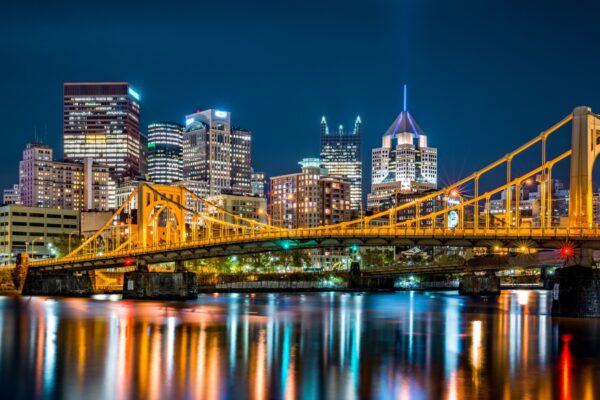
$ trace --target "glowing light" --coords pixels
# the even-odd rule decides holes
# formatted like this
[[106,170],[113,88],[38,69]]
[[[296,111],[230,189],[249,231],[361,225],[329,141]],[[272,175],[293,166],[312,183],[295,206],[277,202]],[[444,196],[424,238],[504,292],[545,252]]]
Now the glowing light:
[[560,250],[561,256],[565,257],[569,257],[573,255],[574,254],[574,250],[572,246],[562,246]]
[[194,121],[194,118],[186,118],[186,126],[187,126],[191,125]]
[[517,300],[520,306],[521,305],[526,305],[528,304],[529,296],[529,292],[525,290],[523,290],[517,292]]
[[140,96],[139,93],[130,87],[128,89],[129,96],[130,95],[135,99],[138,101],[140,100]]
[[216,110],[214,113],[215,116],[219,118],[226,118],[228,114],[226,111],[222,111]]

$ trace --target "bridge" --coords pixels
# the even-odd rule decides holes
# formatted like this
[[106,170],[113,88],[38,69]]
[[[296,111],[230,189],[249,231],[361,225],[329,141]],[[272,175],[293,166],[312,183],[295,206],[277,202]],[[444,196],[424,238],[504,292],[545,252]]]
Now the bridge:
[[[141,182],[103,227],[66,256],[54,259],[30,261],[28,271],[40,276],[61,271],[78,272],[126,266],[136,266],[143,269],[152,264],[175,262],[179,272],[185,260],[298,248],[353,246],[404,246],[408,245],[500,247],[557,248],[568,245],[576,250],[579,264],[590,264],[591,249],[600,248],[600,229],[593,221],[592,173],[595,159],[600,151],[600,118],[588,107],[577,107],[569,115],[504,156],[455,183],[419,198],[362,218],[337,224],[309,228],[287,229],[236,215],[203,199],[184,187],[163,185]],[[569,203],[568,218],[553,219],[553,173],[558,164],[570,162]],[[540,192],[538,217],[534,219],[524,216],[520,206],[522,186],[531,181],[539,182]],[[560,154],[550,156],[549,141],[571,124],[571,146]],[[525,172],[515,173],[515,163],[519,157],[526,157],[528,162],[537,157],[536,165]],[[499,171],[506,175],[501,184],[491,185],[488,181]],[[503,212],[492,214],[491,201],[503,200]]]

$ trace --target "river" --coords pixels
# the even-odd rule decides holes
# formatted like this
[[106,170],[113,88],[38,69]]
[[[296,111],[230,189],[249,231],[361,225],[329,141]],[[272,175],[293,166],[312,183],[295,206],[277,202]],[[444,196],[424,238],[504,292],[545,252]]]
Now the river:
[[201,295],[198,300],[182,302],[125,301],[114,295],[91,298],[0,297],[0,390],[3,398],[128,399],[139,398],[160,399],[183,398],[221,399],[234,398],[337,399],[370,398],[382,399],[557,398],[589,399],[600,398],[600,319],[568,319],[550,317],[551,291],[503,291],[499,297],[479,298],[462,297],[453,292],[254,294]]

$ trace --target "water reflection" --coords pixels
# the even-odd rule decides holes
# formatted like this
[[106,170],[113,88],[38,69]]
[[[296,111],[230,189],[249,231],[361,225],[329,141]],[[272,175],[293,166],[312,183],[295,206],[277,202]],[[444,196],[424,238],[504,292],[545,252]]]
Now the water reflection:
[[174,398],[349,398],[457,399],[472,398],[596,398],[600,395],[594,383],[600,378],[600,350],[596,340],[599,324],[597,319],[554,319],[547,315],[550,298],[544,291],[505,292],[497,298],[473,299],[447,293],[347,294],[343,293],[238,295],[207,295],[194,302],[169,303],[118,301],[114,298],[87,299],[0,298],[0,386],[14,398],[146,398],[155,399]]

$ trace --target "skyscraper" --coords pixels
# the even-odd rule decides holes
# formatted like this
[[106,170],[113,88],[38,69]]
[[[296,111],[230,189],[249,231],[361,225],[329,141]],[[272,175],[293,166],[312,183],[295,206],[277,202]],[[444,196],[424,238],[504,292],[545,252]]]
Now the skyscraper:
[[404,109],[397,117],[382,138],[382,146],[372,150],[372,185],[371,192],[368,197],[368,208],[379,208],[384,203],[389,203],[390,196],[397,192],[409,193],[437,188],[437,149],[428,146],[428,141],[425,133],[407,110],[405,101]]
[[209,196],[225,193],[246,194],[251,194],[251,132],[231,127],[231,116],[230,112],[209,109],[204,111],[199,111],[186,117],[186,126],[183,137],[183,174],[184,180],[198,181],[205,182]]
[[183,126],[179,124],[170,122],[155,122],[148,125],[148,173],[151,180],[156,183],[167,184],[177,181],[181,181],[183,177]]
[[362,172],[361,149],[362,122],[359,116],[356,119],[353,132],[345,132],[341,124],[336,133],[330,133],[325,117],[323,116],[321,120],[320,129],[320,155],[322,163],[327,170],[330,176],[345,178],[350,181],[351,210],[362,210]]
[[63,118],[64,152],[65,160],[80,161],[89,158],[108,167],[111,176],[115,181],[125,177],[133,177],[144,173],[145,162],[143,158],[145,150],[140,147],[146,144],[146,138],[140,133],[140,95],[127,83],[64,83],[64,107]]

